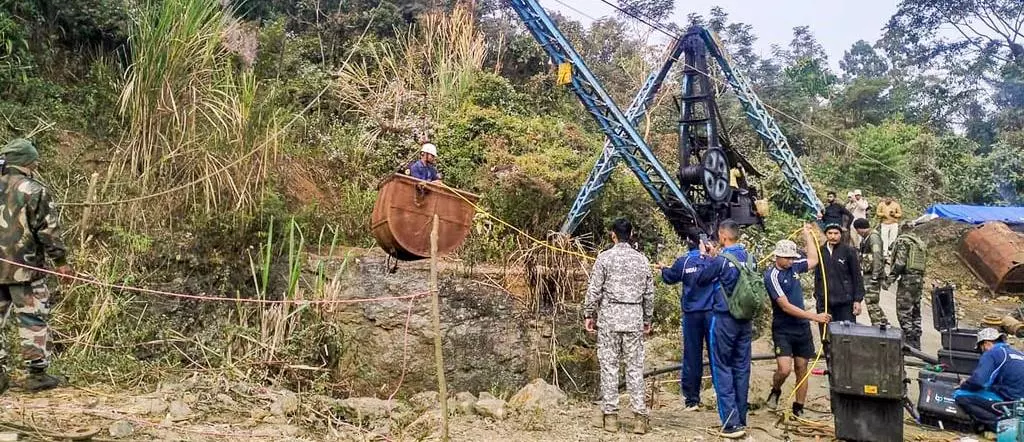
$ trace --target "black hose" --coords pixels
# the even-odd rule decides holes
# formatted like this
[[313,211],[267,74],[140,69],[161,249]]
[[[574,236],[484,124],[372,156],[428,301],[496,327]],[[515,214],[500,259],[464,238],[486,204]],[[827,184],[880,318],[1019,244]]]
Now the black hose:
[[907,344],[903,344],[903,349],[905,353],[920,360],[930,364],[939,364],[939,361],[937,357],[933,357]]
[[[671,366],[660,368],[643,373],[644,378],[652,377],[671,372],[680,370],[682,368],[682,364],[677,364]],[[751,361],[770,360],[775,358],[775,354],[759,354],[751,356]],[[710,365],[709,361],[706,360],[702,362],[703,366]],[[618,386],[621,388],[625,386],[624,381]]]

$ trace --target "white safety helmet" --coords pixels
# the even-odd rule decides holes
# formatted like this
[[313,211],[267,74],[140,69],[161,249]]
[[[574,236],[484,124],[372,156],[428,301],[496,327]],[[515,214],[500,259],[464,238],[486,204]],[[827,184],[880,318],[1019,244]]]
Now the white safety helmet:
[[421,152],[427,153],[437,157],[437,148],[434,144],[430,143],[424,143],[421,148]]

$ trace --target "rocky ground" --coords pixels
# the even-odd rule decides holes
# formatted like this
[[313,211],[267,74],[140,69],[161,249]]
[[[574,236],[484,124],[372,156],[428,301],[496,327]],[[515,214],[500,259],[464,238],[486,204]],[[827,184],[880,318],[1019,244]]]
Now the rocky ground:
[[[166,382],[140,390],[117,388],[108,383],[85,385],[72,379],[71,386],[33,395],[14,388],[0,397],[0,441],[15,433],[23,440],[181,440],[185,441],[300,440],[439,440],[441,422],[437,394],[433,390],[433,353],[427,303],[390,302],[340,307],[335,318],[341,325],[365,331],[350,338],[365,349],[361,366],[373,368],[363,387],[352,387],[353,397],[343,399],[313,392],[293,392],[281,387],[250,383],[238,372],[195,371],[168,375]],[[571,315],[563,313],[557,322],[524,314],[511,288],[501,282],[498,269],[476,269],[477,278],[468,280],[459,264],[447,263],[442,269],[443,332],[450,393],[450,439],[464,441],[713,440],[718,417],[709,378],[705,379],[702,411],[682,412],[676,372],[648,379],[652,430],[642,437],[628,433],[629,411],[622,412],[623,431],[613,434],[589,426],[596,408],[593,404],[592,338],[580,332]],[[803,440],[832,439],[827,383],[823,376],[811,375],[806,421],[783,423],[779,414],[764,407],[775,362],[754,362],[750,394],[749,440]],[[952,255],[953,239],[962,230],[939,224],[931,234],[936,239],[927,277],[929,284],[956,284],[961,326],[976,327],[986,313],[1006,314],[1016,306],[1017,298],[992,296]],[[385,272],[383,258],[372,253],[360,256],[343,296],[394,295],[425,288],[425,265],[406,265],[396,273]],[[648,339],[648,370],[673,365],[679,358],[678,336],[670,333]],[[922,307],[924,352],[934,354],[939,347],[939,335],[931,325],[931,303],[926,294]],[[956,440],[961,436],[921,428],[908,419],[905,425],[906,440]],[[559,388],[537,380],[518,391],[532,378],[551,379],[547,360],[560,364]],[[882,295],[882,306],[891,320],[895,320],[895,294],[889,290]],[[753,354],[771,354],[770,336],[766,332],[754,343]],[[783,406],[789,404],[793,379],[784,388]],[[916,401],[917,389],[913,381],[909,396]],[[916,369],[909,368],[908,377],[916,379]],[[865,312],[858,322],[868,323]]]

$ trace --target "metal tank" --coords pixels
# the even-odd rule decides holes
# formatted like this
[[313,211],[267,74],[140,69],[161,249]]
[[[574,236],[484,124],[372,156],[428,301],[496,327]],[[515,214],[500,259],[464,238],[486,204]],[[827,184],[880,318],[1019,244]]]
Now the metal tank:
[[1024,236],[1013,231],[1006,224],[999,222],[990,222],[969,231],[963,238],[960,248],[959,253],[975,275],[987,284],[993,292],[1024,293]]
[[471,193],[453,190],[441,185],[419,180],[403,174],[394,174],[382,183],[372,214],[371,228],[378,245],[388,253],[399,260],[412,261],[430,257],[430,237],[433,215],[439,215],[438,237],[438,255],[443,256],[457,249],[463,242],[470,230],[475,212],[474,204],[479,200],[479,196]]

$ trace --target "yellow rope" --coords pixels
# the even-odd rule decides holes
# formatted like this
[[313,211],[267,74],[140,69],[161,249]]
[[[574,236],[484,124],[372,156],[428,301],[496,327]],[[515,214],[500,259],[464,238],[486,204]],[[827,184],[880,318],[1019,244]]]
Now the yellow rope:
[[497,217],[492,214],[467,198],[461,192],[440,181],[429,183],[431,184],[438,185],[450,191],[467,203],[474,207],[477,212],[511,229],[521,235],[527,238],[532,242],[538,245],[545,247],[554,251],[564,253],[584,259],[592,261],[596,260],[596,258],[579,252],[560,248],[552,245],[546,241],[543,241],[534,237],[520,229]]

